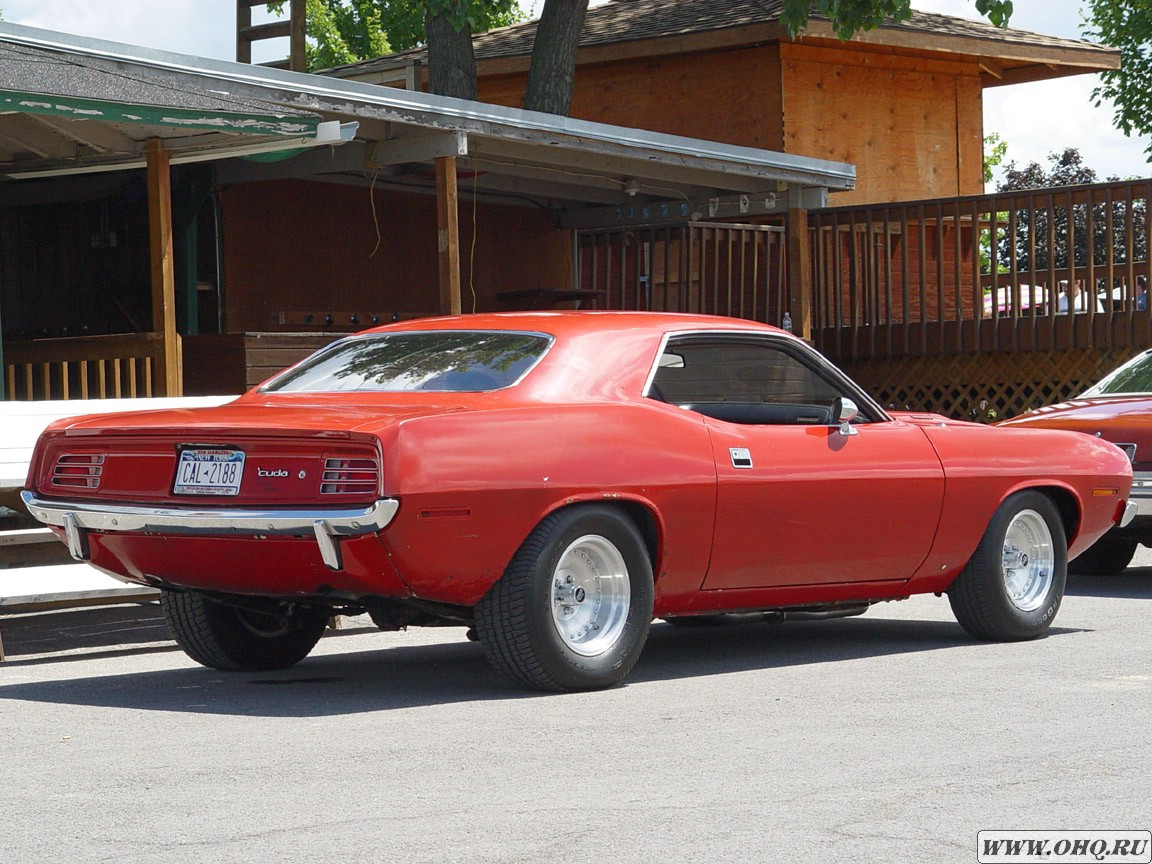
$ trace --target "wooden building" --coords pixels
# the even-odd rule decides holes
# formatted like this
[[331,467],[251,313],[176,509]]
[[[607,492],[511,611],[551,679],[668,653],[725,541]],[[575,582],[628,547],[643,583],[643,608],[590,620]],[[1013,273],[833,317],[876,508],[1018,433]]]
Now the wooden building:
[[[20,51],[62,51],[70,64],[99,72],[109,62],[160,88],[203,90],[240,101],[254,114],[297,113],[311,123],[358,124],[352,140],[292,155],[273,139],[178,134],[161,126],[38,116],[26,105],[0,119],[0,139],[18,142],[0,162],[12,181],[0,189],[0,310],[8,396],[37,397],[82,389],[75,365],[97,349],[145,367],[160,345],[170,353],[178,335],[185,392],[240,391],[323,341],[373,323],[438,312],[566,305],[715,312],[792,325],[890,403],[965,415],[985,397],[968,383],[998,366],[1067,369],[1058,386],[1034,379],[1012,389],[1011,408],[1071,392],[1121,354],[1147,342],[1140,316],[1074,327],[1035,325],[1036,306],[984,304],[993,282],[1011,295],[1025,280],[1009,268],[990,279],[980,251],[1000,212],[969,200],[982,191],[982,89],[1116,67],[1114,49],[925,13],[841,43],[819,18],[795,41],[784,34],[773,2],[619,0],[590,9],[579,57],[572,120],[519,111],[534,23],[476,37],[482,105],[420,94],[422,53],[415,51],[310,76],[81,40],[0,24],[0,42]],[[173,239],[171,311],[156,319],[162,290],[146,286],[140,250],[108,253],[107,237],[139,237],[149,220],[143,172],[80,173],[140,162],[149,138],[172,150]],[[78,244],[31,262],[27,249],[62,235]],[[1077,266],[1027,277],[1049,293]],[[101,328],[94,347],[75,337],[84,320]],[[66,283],[82,270],[90,284],[68,296]],[[181,166],[182,148],[208,161]],[[1147,266],[1129,256],[1129,281]],[[36,168],[53,178],[28,180]]]
[[[1119,51],[1080,40],[1063,39],[917,10],[905,22],[885,25],[841,43],[826,20],[816,15],[800,37],[791,39],[779,23],[780,0],[614,0],[588,10],[578,55],[572,111],[574,117],[850,163],[857,167],[857,187],[835,195],[835,206],[982,194],[983,89],[1119,67]],[[511,106],[522,104],[536,21],[477,35],[474,40],[481,100]],[[417,49],[328,71],[330,75],[396,86],[410,86],[421,78],[427,52]]]
[[241,391],[320,344],[347,332],[402,317],[515,306],[590,303],[607,297],[607,288],[582,286],[573,245],[574,231],[659,221],[689,223],[711,206],[733,208],[750,199],[804,223],[804,208],[854,184],[853,166],[832,161],[540,114],[325,77],[188,57],[0,23],[0,174],[0,314],[3,387],[8,398],[63,398]]
[[[1150,194],[1146,184],[1079,190],[1045,190],[1033,196],[983,196],[983,90],[1119,67],[1119,51],[1104,46],[924,12],[841,42],[818,14],[798,39],[789,38],[779,23],[779,0],[617,0],[589,9],[578,55],[572,115],[848,162],[857,167],[857,184],[809,213],[810,282],[796,283],[803,270],[781,256],[782,220],[756,213],[755,201],[742,213],[721,209],[719,216],[763,225],[739,236],[679,235],[660,227],[587,232],[576,237],[583,286],[608,286],[608,305],[647,308],[681,304],[686,280],[705,300],[700,309],[778,322],[800,293],[811,301],[802,332],[887,404],[990,419],[1074,394],[1116,363],[1152,342],[1147,313],[1134,307],[1134,278],[1149,271],[1141,221]],[[521,103],[536,23],[530,22],[475,37],[481,99],[507,105]],[[328,74],[410,88],[422,82],[425,53],[419,49],[331,70]],[[1054,299],[1061,281],[1107,285],[1110,301],[1082,316],[1058,317]],[[1094,246],[1075,261],[1058,258],[1075,241],[1064,225],[1093,236]],[[735,270],[759,273],[750,284],[723,278]],[[1029,225],[1051,225],[1041,237]]]

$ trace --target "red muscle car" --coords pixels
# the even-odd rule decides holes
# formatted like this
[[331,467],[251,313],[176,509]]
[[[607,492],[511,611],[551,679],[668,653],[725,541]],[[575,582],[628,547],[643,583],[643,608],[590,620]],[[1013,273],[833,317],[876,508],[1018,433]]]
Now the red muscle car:
[[651,313],[568,312],[463,316],[392,324],[340,340],[226,406],[76,418],[49,426],[36,447],[24,496],[29,511],[64,538],[74,555],[126,581],[158,587],[174,638],[196,662],[227,671],[284,668],[306,657],[333,613],[365,613],[384,631],[415,625],[463,624],[496,668],[527,687],[563,691],[606,687],[623,680],[639,656],[654,617],[678,620],[760,610],[775,619],[856,615],[875,602],[946,591],[959,623],[978,639],[1023,640],[1043,634],[1061,605],[1068,561],[1121,521],[1126,513],[1132,469],[1121,449],[1081,434],[988,428],[928,414],[889,414],[798,337],[745,320]]
[[1130,524],[1118,526],[1069,563],[1070,572],[1081,574],[1114,575],[1124,571],[1131,561],[1138,545],[1152,546],[1152,351],[1145,351],[1119,367],[1075,399],[1029,412],[999,425],[1008,426],[1079,431],[1112,442],[1126,452],[1133,464],[1134,475],[1131,494],[1136,513]]

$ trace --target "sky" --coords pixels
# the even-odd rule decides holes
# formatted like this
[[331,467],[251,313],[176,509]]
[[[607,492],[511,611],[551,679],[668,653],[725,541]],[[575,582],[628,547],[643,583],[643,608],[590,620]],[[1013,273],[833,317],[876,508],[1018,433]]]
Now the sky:
[[[1008,144],[1006,159],[1024,165],[1035,160],[1046,166],[1048,154],[1071,146],[1080,149],[1086,165],[1103,177],[1151,176],[1152,170],[1143,151],[1148,141],[1126,137],[1112,126],[1112,106],[1093,107],[1090,95],[1097,82],[1094,75],[1081,75],[1051,81],[985,89],[984,95],[984,133],[998,133]],[[234,59],[235,0],[0,0],[5,21],[224,60]],[[1081,38],[1081,0],[1015,0],[1011,27],[1060,37]],[[913,0],[914,8],[975,19],[979,18],[972,0]],[[538,12],[540,0],[521,4]],[[591,0],[595,6],[605,0]]]

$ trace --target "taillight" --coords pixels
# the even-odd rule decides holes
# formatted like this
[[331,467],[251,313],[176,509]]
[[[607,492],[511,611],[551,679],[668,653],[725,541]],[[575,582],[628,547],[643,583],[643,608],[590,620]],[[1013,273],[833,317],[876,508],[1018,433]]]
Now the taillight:
[[94,489],[99,487],[105,456],[101,454],[61,454],[55,461],[51,481],[52,486]]
[[321,494],[361,494],[374,493],[378,490],[380,481],[380,471],[378,462],[374,459],[350,458],[329,458],[325,460],[320,490]]

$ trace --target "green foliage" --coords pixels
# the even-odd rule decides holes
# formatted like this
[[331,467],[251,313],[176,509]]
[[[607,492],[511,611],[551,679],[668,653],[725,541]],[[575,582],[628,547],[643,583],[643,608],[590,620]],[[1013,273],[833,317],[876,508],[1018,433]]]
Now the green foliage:
[[[308,69],[315,70],[376,57],[417,46],[425,42],[425,19],[428,14],[442,14],[457,31],[466,27],[477,33],[523,20],[525,15],[515,0],[307,0]],[[269,12],[284,15],[285,0],[268,3]]]
[[[798,35],[808,22],[810,13],[815,12],[828,18],[840,40],[850,39],[855,32],[874,29],[889,19],[896,23],[905,20],[912,14],[911,0],[802,0],[784,0],[781,20],[791,37]],[[975,6],[978,12],[996,26],[1006,27],[1013,11],[1012,0],[975,0]]]
[[[1119,49],[1121,53],[1120,69],[1101,73],[1101,85],[1094,90],[1092,95],[1097,107],[1107,100],[1115,105],[1114,125],[1126,135],[1152,135],[1152,3],[1127,0],[1088,0],[1088,19],[1084,30],[1087,37]],[[1152,142],[1144,150],[1152,162]]]
[[1002,164],[1008,147],[1007,142],[1003,141],[998,133],[991,133],[983,138],[983,179],[985,184],[991,182],[995,168]]
[[[1125,264],[1130,260],[1147,260],[1147,206],[1143,198],[1133,201],[1130,210],[1127,200],[1117,200],[1110,205],[1102,203],[1083,203],[1068,204],[1067,197],[1056,194],[1051,209],[1041,200],[1034,209],[1023,209],[1016,212],[1017,231],[1015,255],[1018,270],[1076,267],[1086,267],[1091,257],[1093,265],[1107,266],[1109,216],[1112,223],[1111,235],[1114,252],[1113,264]],[[1079,151],[1073,147],[1049,154],[1047,168],[1034,162],[1020,168],[1011,161],[998,188],[1001,192],[1092,184],[1101,180],[1096,172],[1085,164]],[[1006,234],[997,238],[999,261],[1007,261],[1012,253],[1011,242]],[[1073,248],[1068,247],[1066,240],[1058,240],[1049,259],[1047,241],[1050,231],[1057,238],[1068,238],[1070,226],[1074,242]],[[1119,178],[1109,176],[1106,182],[1118,182]],[[1128,250],[1127,239],[1132,236],[1132,249]]]
[[524,20],[524,14],[515,0],[424,0],[420,5],[426,7],[428,13],[445,17],[457,32],[467,27],[473,34],[484,32],[491,29]]

